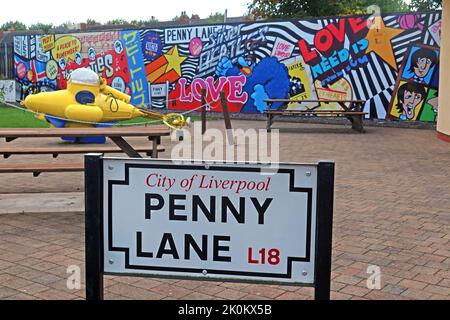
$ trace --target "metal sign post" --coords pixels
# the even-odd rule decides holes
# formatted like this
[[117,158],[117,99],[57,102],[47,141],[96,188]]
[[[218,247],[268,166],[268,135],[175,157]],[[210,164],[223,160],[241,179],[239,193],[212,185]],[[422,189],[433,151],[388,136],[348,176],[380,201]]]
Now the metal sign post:
[[167,277],[196,280],[232,281],[269,284],[315,286],[315,299],[326,300],[330,297],[331,251],[334,168],[334,162],[320,162],[316,164],[279,164],[279,168],[270,174],[262,164],[236,163],[212,164],[190,161],[177,164],[169,160],[105,158],[97,154],[86,155],[86,298],[90,300],[103,299],[103,274],[148,277]]
[[103,179],[103,170],[101,154],[89,154],[85,156],[85,253],[86,275],[86,300],[103,300],[103,239],[102,216],[102,201]]

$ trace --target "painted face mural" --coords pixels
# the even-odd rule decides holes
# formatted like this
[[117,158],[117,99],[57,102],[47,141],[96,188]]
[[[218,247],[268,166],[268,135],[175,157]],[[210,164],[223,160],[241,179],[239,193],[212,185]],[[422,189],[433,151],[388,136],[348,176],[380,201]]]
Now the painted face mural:
[[406,52],[404,61],[398,76],[398,81],[394,89],[397,94],[393,96],[394,98],[391,102],[390,106],[389,117],[393,119],[397,119],[405,121],[436,121],[438,109],[439,64],[438,58],[439,52],[439,48],[415,44]]
[[414,72],[414,79],[418,82],[424,81],[424,79],[435,66],[437,62],[437,56],[434,51],[429,49],[421,48],[413,53],[411,59],[411,66],[410,71]]
[[417,110],[419,105],[423,100],[426,93],[424,88],[422,85],[414,83],[405,83],[399,88],[398,95],[398,105],[399,113],[401,114],[399,118],[402,120],[414,120],[417,116]]
[[[108,84],[131,95],[131,103],[141,107],[168,108],[172,110],[192,110],[200,107],[204,100],[212,112],[222,112],[221,94],[225,94],[230,112],[261,113],[270,108],[285,108],[292,110],[312,108],[340,110],[338,103],[294,102],[287,105],[280,103],[266,104],[266,99],[317,100],[341,100],[356,99],[366,101],[363,108],[370,118],[416,121],[435,121],[438,108],[439,58],[441,11],[425,13],[388,14],[376,17],[360,16],[265,22],[261,21],[213,25],[179,26],[154,29],[124,30],[70,34],[15,36],[14,41],[14,60],[16,76],[17,99],[22,100],[28,92],[64,89],[67,84],[67,75],[76,68],[87,67],[106,79]],[[414,83],[418,86],[400,90],[407,83]]]

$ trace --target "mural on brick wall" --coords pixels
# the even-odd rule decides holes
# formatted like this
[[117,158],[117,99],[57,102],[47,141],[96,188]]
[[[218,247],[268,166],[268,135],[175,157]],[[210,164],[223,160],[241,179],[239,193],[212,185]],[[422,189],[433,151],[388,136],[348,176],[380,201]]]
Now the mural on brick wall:
[[[17,97],[22,100],[29,92],[63,89],[72,70],[81,67],[88,67],[107,79],[109,85],[132,96],[132,103],[140,107],[168,108],[172,110],[189,110],[197,108],[202,104],[201,92],[205,89],[211,111],[221,111],[220,92],[225,92],[231,112],[259,113],[269,108],[299,109],[309,107],[339,109],[339,105],[331,103],[292,103],[286,106],[279,103],[265,104],[267,98],[289,98],[297,100],[312,100],[361,99],[366,101],[364,108],[369,118],[430,121],[435,121],[437,110],[437,87],[438,79],[441,12],[385,15],[380,17],[358,16],[292,21],[274,21],[182,27],[36,36],[17,36],[14,40]],[[412,116],[406,101],[413,92],[422,97]],[[414,67],[418,70],[430,62],[426,77],[414,77]],[[414,54],[424,50],[433,53],[432,57]],[[152,94],[158,91],[168,92],[168,96]]]

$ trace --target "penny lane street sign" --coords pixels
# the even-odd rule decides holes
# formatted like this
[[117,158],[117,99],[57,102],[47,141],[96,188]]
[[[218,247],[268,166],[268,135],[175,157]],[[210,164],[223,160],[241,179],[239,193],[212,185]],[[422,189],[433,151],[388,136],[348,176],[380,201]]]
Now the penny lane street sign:
[[169,160],[104,158],[99,155],[87,155],[85,160],[86,222],[86,299],[103,299],[103,274],[163,277],[173,277],[186,279],[254,282],[314,286],[316,299],[329,299],[331,260],[331,236],[334,176],[334,162],[320,162],[315,165],[293,164],[280,164],[276,173],[267,174],[260,164],[208,164],[196,162],[187,162],[175,164]]

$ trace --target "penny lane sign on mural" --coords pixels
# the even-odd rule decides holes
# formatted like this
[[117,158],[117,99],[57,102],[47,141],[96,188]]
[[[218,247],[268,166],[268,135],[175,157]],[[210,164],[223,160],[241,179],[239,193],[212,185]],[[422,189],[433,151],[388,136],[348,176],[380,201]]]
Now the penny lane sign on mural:
[[[295,103],[284,106],[280,103],[266,104],[265,99],[319,100],[365,100],[363,110],[372,119],[393,119],[399,121],[435,121],[438,111],[439,52],[441,32],[441,11],[424,12],[384,14],[380,16],[359,15],[342,17],[281,21],[261,21],[215,25],[170,27],[164,28],[47,35],[24,35],[14,37],[14,59],[17,99],[21,100],[31,92],[65,89],[70,72],[77,68],[88,67],[101,75],[109,85],[132,96],[132,104],[143,107],[167,108],[171,110],[194,110],[202,105],[202,91],[206,89],[206,100],[214,112],[223,112],[219,94],[222,90],[226,94],[229,111],[239,113],[262,113],[269,108],[301,109],[315,107],[326,109],[340,109],[339,104]],[[155,91],[161,84],[168,84],[167,95],[156,96]],[[421,97],[413,102],[404,101],[412,92]]]
[[329,299],[330,289],[332,213],[333,202],[334,162],[320,162],[314,165],[298,164],[280,164],[276,171],[267,171],[262,164],[242,164],[238,163],[210,164],[192,161],[175,164],[169,160],[104,158],[99,155],[86,155],[86,299],[103,299],[103,274],[178,278],[196,280],[234,281],[314,286],[316,299]]

